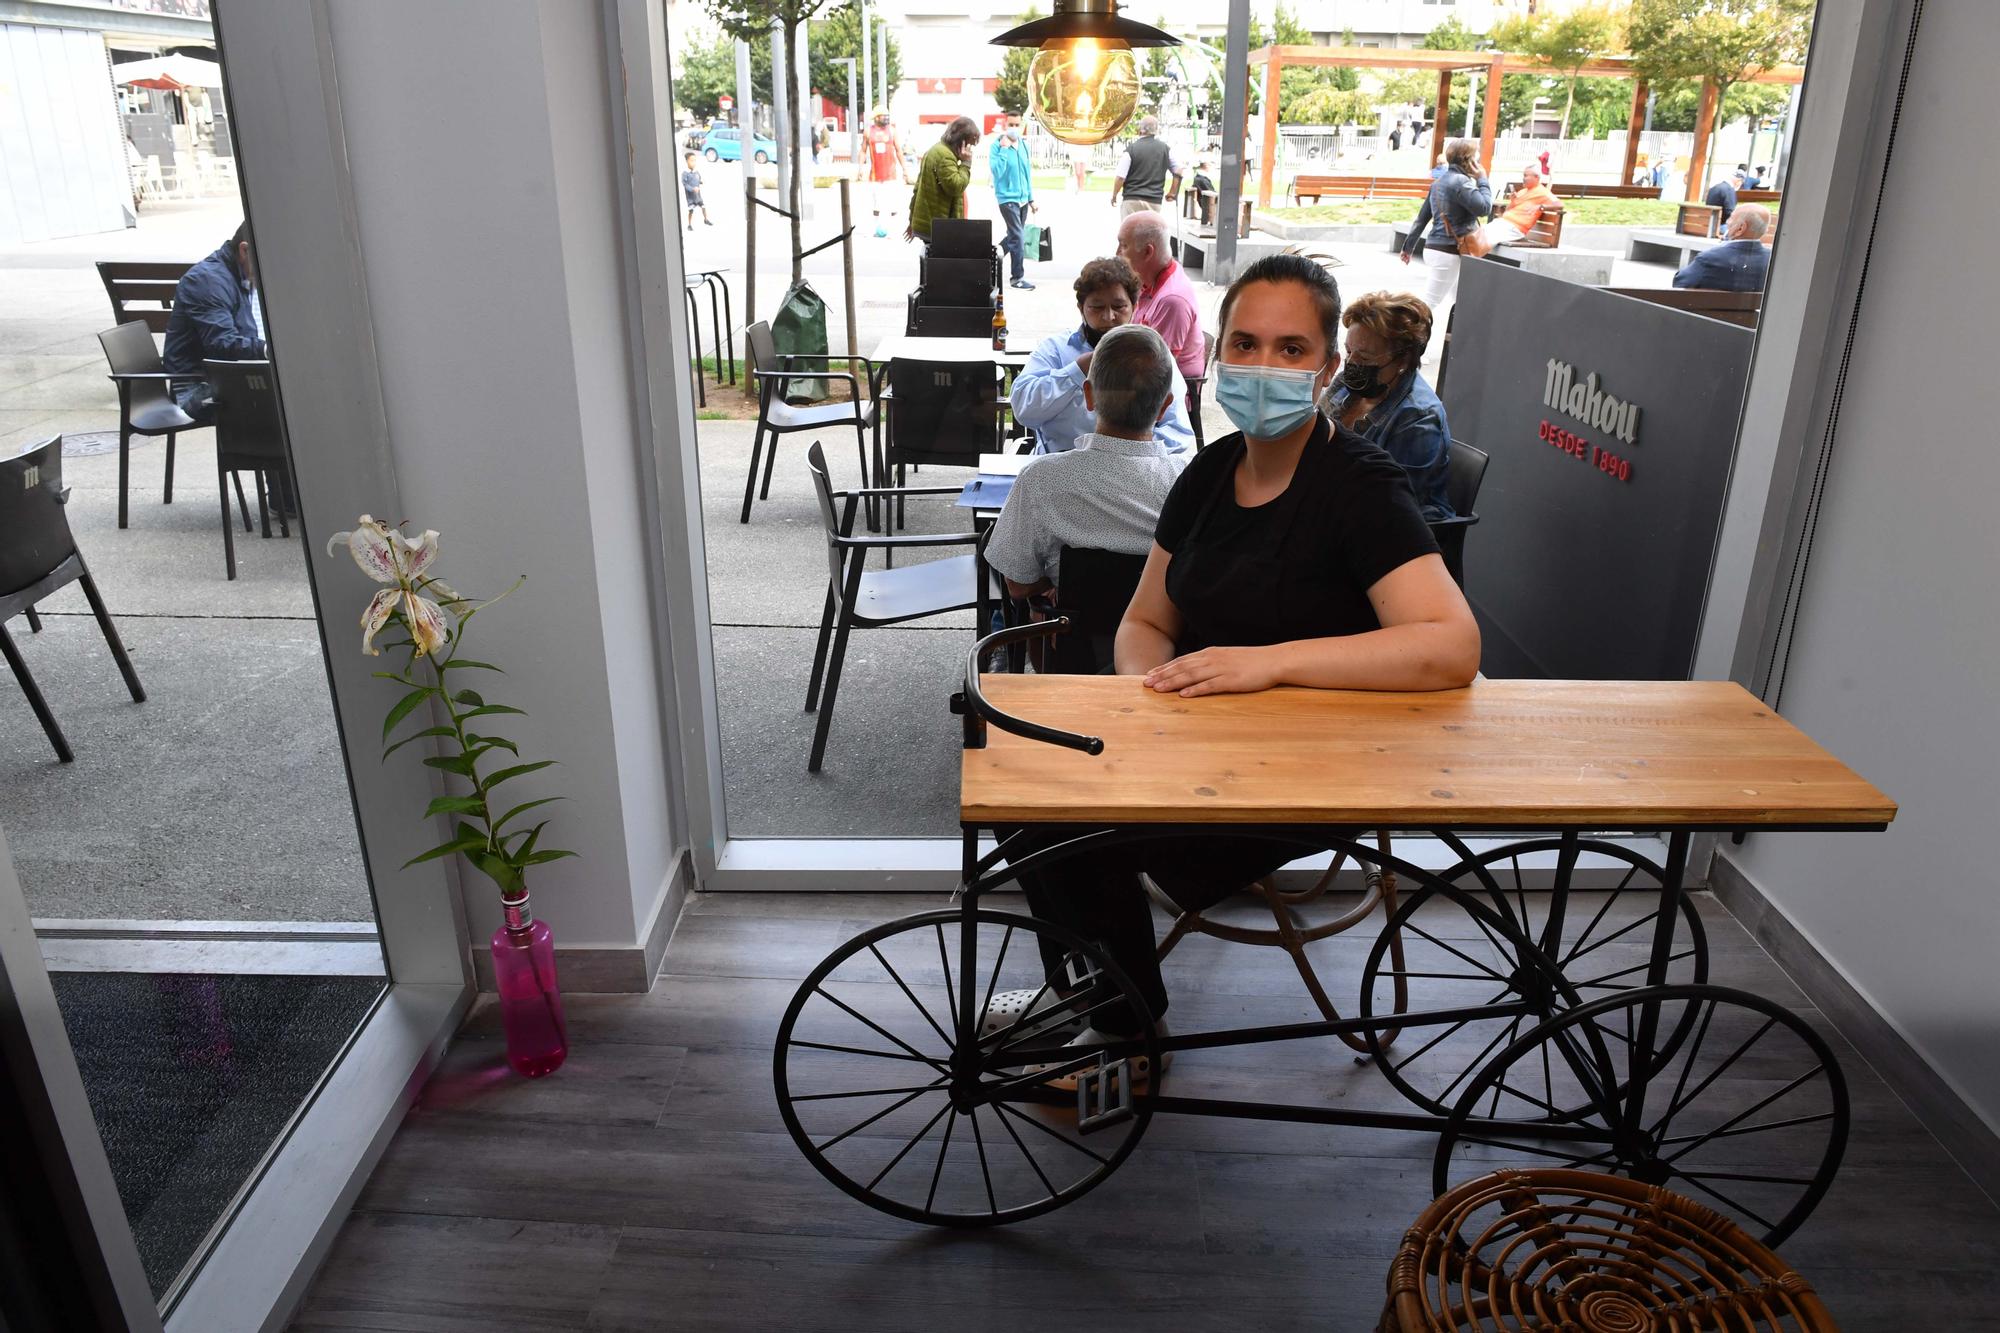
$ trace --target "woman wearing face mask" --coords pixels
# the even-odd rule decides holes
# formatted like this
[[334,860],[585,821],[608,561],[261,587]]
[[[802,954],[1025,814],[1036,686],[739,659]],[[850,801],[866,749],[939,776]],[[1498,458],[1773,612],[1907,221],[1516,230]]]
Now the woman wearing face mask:
[[1467,139],[1451,140],[1445,151],[1446,170],[1435,180],[1400,254],[1403,263],[1408,264],[1420,248],[1428,272],[1423,298],[1434,314],[1453,296],[1459,275],[1458,239],[1477,229],[1492,212],[1491,183],[1482,175],[1477,158],[1478,143]]
[[[1478,669],[1480,632],[1439,554],[1402,469],[1378,447],[1323,417],[1314,405],[1339,369],[1340,298],[1334,281],[1317,263],[1280,254],[1256,262],[1237,278],[1224,298],[1211,384],[1217,400],[1240,432],[1212,442],[1190,462],[1166,501],[1144,572],[1116,636],[1116,669],[1152,691],[1189,698],[1290,685],[1330,689],[1434,691],[1468,685]],[[1098,942],[1135,983],[1156,1020],[1166,1007],[1148,904],[1135,876],[1143,870],[1185,907],[1206,908],[1312,849],[1247,838],[1167,837],[1083,853],[1019,877],[1034,913]],[[1144,1020],[1114,1000],[1075,1039],[1080,1045],[1137,1033]],[[1082,830],[1016,844],[1021,855]],[[1025,993],[995,999],[993,1013],[1029,1002]]]
[[1404,468],[1427,522],[1454,516],[1446,492],[1450,434],[1444,406],[1417,368],[1432,333],[1431,311],[1421,300],[1409,294],[1378,292],[1361,297],[1343,311],[1346,357],[1322,405],[1337,423],[1382,448]]

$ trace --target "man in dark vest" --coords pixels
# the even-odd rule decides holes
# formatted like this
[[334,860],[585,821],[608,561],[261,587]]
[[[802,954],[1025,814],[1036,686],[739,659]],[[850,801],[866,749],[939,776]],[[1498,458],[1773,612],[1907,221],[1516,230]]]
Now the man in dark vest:
[[1111,192],[1111,203],[1119,207],[1121,217],[1143,210],[1162,212],[1176,201],[1184,170],[1170,146],[1158,138],[1159,120],[1150,114],[1141,121],[1139,136],[1129,144],[1120,162]]

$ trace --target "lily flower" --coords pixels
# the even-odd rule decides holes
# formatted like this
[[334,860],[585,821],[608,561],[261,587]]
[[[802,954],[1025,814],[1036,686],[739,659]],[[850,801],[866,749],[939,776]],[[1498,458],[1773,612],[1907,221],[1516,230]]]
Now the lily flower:
[[443,596],[454,607],[465,605],[442,581],[424,575],[438,553],[437,532],[429,529],[413,540],[390,526],[363,514],[355,530],[336,534],[329,542],[330,555],[344,545],[359,567],[377,582],[388,586],[378,591],[361,617],[364,654],[381,655],[374,637],[393,616],[400,615],[419,651],[428,656],[444,646],[450,638],[450,622],[437,602],[425,593]]

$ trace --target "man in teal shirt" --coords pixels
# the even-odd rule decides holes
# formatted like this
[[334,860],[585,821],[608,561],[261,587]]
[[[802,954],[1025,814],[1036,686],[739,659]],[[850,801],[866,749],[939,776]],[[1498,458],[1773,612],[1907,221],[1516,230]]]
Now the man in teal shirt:
[[993,190],[1006,226],[1003,248],[1010,258],[1012,275],[1011,287],[1033,291],[1033,285],[1026,280],[1023,236],[1026,212],[1037,209],[1032,197],[1031,169],[1017,117],[1010,117],[1006,125],[993,138],[989,152],[989,171]]

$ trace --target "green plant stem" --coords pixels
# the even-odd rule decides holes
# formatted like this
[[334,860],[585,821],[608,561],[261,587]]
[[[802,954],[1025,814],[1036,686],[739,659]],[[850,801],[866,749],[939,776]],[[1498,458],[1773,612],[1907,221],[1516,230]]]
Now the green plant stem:
[[[479,820],[485,827],[487,853],[498,857],[501,849],[495,846],[495,833],[488,792],[477,771],[478,757],[470,755],[463,721],[458,714],[446,681],[443,668],[431,654],[412,647],[412,675],[415,661],[419,656],[431,665],[439,694],[443,701],[461,755],[467,756],[470,771],[465,775],[473,785],[474,795],[480,803]],[[455,656],[458,639],[454,634],[452,656]]]

